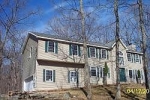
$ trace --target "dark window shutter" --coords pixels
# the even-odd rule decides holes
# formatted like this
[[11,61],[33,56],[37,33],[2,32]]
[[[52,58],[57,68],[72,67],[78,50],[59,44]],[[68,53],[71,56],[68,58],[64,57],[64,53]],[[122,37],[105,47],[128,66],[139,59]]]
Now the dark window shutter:
[[45,82],[45,69],[43,69],[43,82]]
[[53,70],[53,82],[55,82],[55,70]]
[[79,82],[79,73],[80,72],[76,71],[77,79],[77,85]]
[[45,41],[45,52],[48,52],[48,41]]
[[89,47],[87,47],[88,57],[90,57],[90,52]]
[[70,71],[68,71],[68,83],[70,83]]
[[69,44],[69,55],[72,55],[72,46],[73,45]]
[[55,52],[57,55],[58,51],[58,42],[55,42]]
[[80,45],[78,45],[78,56],[81,56]]
[[97,77],[99,77],[99,67],[97,67]]
[[96,58],[98,58],[98,49],[96,47]]

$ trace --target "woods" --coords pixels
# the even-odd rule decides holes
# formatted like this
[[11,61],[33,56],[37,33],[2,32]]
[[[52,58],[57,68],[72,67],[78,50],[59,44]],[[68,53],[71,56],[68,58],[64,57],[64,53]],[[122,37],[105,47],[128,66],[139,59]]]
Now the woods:
[[[79,41],[83,44],[82,55],[79,55],[84,58],[84,82],[87,100],[92,100],[92,84],[90,83],[90,79],[91,75],[89,62],[88,57],[88,50],[89,42],[106,45],[110,41],[115,41],[115,52],[116,56],[110,55],[116,59],[110,62],[115,62],[115,74],[116,78],[115,82],[117,91],[115,96],[115,100],[119,100],[121,97],[120,69],[120,56],[119,52],[121,52],[119,43],[123,40],[124,43],[128,46],[135,43],[137,51],[142,53],[142,60],[144,73],[145,85],[146,89],[149,89],[149,69],[150,65],[149,61],[150,49],[149,43],[150,45],[150,13],[147,11],[150,11],[150,5],[141,0],[133,1],[132,2],[123,0],[123,1],[118,0],[110,1],[105,1],[97,0],[93,1],[89,0],[62,0],[61,3],[57,1],[49,1],[49,5],[53,5],[51,11],[54,10],[55,14],[51,12],[49,16],[51,13],[57,16],[48,19],[45,24],[47,25],[45,33],[53,35],[65,37],[68,39],[73,39],[78,42]],[[0,4],[0,50],[0,94],[8,93],[8,91],[22,91],[22,69],[22,64],[25,62],[22,62],[22,50],[27,34],[23,33],[29,30],[27,24],[32,24],[33,20],[37,22],[40,21],[36,17],[40,12],[43,16],[45,11],[41,12],[36,9],[28,8],[28,2],[24,0],[3,0]],[[103,62],[99,61],[99,66],[106,64],[104,67],[107,65],[107,61]],[[98,58],[100,56],[94,52],[98,49],[92,51],[95,53],[94,58]],[[100,75],[100,68],[96,69],[96,74]],[[138,71],[138,78],[142,77],[140,69]],[[107,79],[108,67],[106,73],[104,77]],[[147,94],[146,98],[149,98],[149,94]],[[99,54],[103,51],[98,51]],[[109,69],[110,73],[112,70]],[[106,54],[102,56],[107,56]]]

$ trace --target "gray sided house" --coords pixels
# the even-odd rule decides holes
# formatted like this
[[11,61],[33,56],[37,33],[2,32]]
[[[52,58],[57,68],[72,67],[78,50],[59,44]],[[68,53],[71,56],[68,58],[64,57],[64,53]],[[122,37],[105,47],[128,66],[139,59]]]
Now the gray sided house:
[[[29,32],[22,51],[22,61],[23,73],[22,77],[23,91],[31,91],[48,90],[52,90],[65,88],[84,87],[84,68],[83,49],[83,45],[82,41],[77,41],[69,39],[65,37],[62,37],[53,35],[45,34],[34,32]],[[91,84],[96,85],[102,85],[103,83],[103,71],[105,63],[107,63],[108,68],[107,79],[107,84],[115,84],[116,82],[116,73],[115,69],[116,67],[115,60],[116,62],[115,44],[115,40],[110,42],[106,44],[94,43],[89,42],[87,45],[88,45],[88,60],[90,71],[90,80]],[[120,39],[119,49],[119,53],[120,75],[120,79],[121,83],[137,83],[137,79],[138,71],[139,70],[141,75],[140,80],[141,83],[145,82],[144,81],[144,76],[142,62],[142,53],[136,51],[136,49],[135,45],[131,45],[127,46]]]

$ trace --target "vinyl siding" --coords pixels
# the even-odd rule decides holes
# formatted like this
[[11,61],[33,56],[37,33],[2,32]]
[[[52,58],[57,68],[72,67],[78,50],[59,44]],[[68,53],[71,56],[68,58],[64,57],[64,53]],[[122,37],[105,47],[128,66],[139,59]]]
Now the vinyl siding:
[[[37,85],[36,90],[49,90],[58,89],[67,88],[71,88],[76,87],[76,84],[74,83],[68,83],[68,71],[74,71],[75,69],[76,68],[66,67],[62,65],[62,67],[52,66],[48,66],[38,65],[37,68],[37,79],[36,77],[37,81],[36,79]],[[43,82],[43,69],[51,70],[55,70],[55,82]],[[83,68],[79,68],[79,72],[78,70],[79,76],[79,87],[83,87],[84,85],[84,78],[83,73],[84,75]]]
[[[34,70],[36,66],[36,62],[37,50],[37,44],[36,40],[29,38],[27,41],[25,48],[25,49],[22,55],[23,55],[22,58],[22,64],[23,70],[23,74],[22,79],[23,77],[23,81],[28,78],[34,74],[35,70]],[[30,47],[32,47],[32,55],[30,59],[30,56]]]

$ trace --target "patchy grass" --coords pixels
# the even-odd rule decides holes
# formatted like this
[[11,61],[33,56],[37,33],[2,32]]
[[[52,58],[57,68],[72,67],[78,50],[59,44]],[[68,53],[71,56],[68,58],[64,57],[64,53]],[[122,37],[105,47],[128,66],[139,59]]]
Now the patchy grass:
[[[92,91],[93,97],[92,95],[92,100],[113,100],[115,97],[116,90],[116,86],[114,85],[110,85],[102,86],[104,85],[100,85],[98,86],[94,86],[92,87]],[[134,94],[130,93],[130,94],[126,92],[126,89],[129,88],[141,88],[145,89],[145,87],[140,84],[121,84],[121,98],[122,96],[121,100],[145,100],[146,94]],[[70,94],[74,97],[76,97],[76,99],[70,99],[73,100],[86,100],[86,97],[84,93],[84,88],[80,89],[73,89],[63,90],[51,92],[48,93],[53,94],[61,94],[63,96],[64,93],[69,92],[70,92]]]

